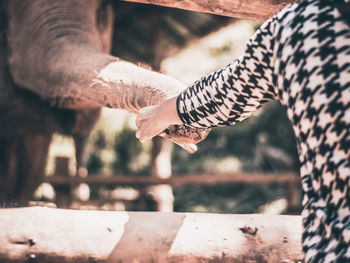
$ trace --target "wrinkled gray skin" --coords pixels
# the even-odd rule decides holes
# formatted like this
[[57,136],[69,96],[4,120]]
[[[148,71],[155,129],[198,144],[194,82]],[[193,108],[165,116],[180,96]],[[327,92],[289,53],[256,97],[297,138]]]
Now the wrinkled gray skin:
[[[179,93],[185,86],[171,78],[140,68],[130,63],[121,61],[110,55],[113,17],[112,8],[100,1],[92,0],[15,0],[7,1],[3,0],[0,7],[3,27],[0,37],[0,183],[0,198],[28,200],[43,177],[48,149],[52,133],[57,132],[73,135],[80,153],[84,137],[89,133],[99,116],[100,108],[104,106],[136,112],[142,107],[157,104]],[[176,133],[171,135],[178,141],[197,142],[203,139],[208,132],[189,130],[183,137],[178,138]]]

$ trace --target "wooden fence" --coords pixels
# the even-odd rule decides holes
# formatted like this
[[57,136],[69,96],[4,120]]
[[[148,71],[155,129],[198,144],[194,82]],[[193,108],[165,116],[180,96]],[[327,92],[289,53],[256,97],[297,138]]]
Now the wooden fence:
[[41,207],[30,207],[32,208],[0,209],[0,262],[5,263],[25,262],[76,263],[100,262],[113,263],[147,262],[161,263],[182,262],[186,263],[203,262],[271,262],[302,262],[303,257],[301,244],[302,226],[300,216],[274,215],[244,215],[185,213],[94,211],[88,211],[57,209]]
[[163,185],[165,184],[173,186],[194,185],[236,184],[240,183],[251,184],[284,184],[287,202],[287,211],[291,212],[295,212],[299,204],[299,194],[300,177],[296,172],[276,173],[218,173],[212,174],[208,173],[194,174],[177,174],[165,179],[157,177],[147,176],[108,175],[104,175],[74,176],[69,175],[69,159],[65,157],[56,157],[55,174],[45,177],[44,181],[53,185],[55,189],[57,202],[61,207],[69,207],[74,199],[72,195],[72,189],[82,183],[90,185],[117,186],[140,186]]

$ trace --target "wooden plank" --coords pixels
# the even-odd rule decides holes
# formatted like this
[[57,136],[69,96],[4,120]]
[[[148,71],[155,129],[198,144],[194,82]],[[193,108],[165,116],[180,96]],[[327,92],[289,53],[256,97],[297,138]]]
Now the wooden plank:
[[297,2],[294,0],[218,0],[214,1],[206,0],[122,0],[129,2],[141,3],[157,5],[168,7],[177,8],[194,11],[207,13],[238,18],[259,21],[264,21],[280,10],[281,8],[290,3]]
[[302,224],[300,216],[262,215],[243,215],[184,213],[134,212],[80,211],[37,207],[32,208],[0,209],[0,263],[19,262],[81,263],[90,262],[163,262],[272,262],[301,262],[303,257],[301,245]]
[[238,183],[293,183],[293,182],[297,183],[301,180],[297,173],[289,172],[290,173],[277,174],[271,173],[267,174],[257,173],[247,173],[225,174],[194,174],[183,176],[179,175],[175,175],[169,178],[164,179],[160,178],[145,176],[96,175],[90,175],[84,178],[78,177],[67,177],[58,175],[45,177],[44,181],[54,185],[73,184],[86,183],[90,185],[127,185],[142,186],[146,185],[169,184],[174,186],[187,185],[195,185],[204,184],[211,185],[215,184]]

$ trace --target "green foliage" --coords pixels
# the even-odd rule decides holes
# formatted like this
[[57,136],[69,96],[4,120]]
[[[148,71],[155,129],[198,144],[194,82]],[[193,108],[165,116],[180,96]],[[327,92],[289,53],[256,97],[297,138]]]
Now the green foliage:
[[103,169],[104,163],[101,157],[101,152],[106,146],[106,136],[102,130],[97,130],[95,140],[92,142],[94,151],[89,155],[86,166],[90,174],[95,174],[99,173]]
[[104,164],[99,155],[95,152],[93,152],[89,157],[86,166],[89,172],[89,174],[95,174],[99,173],[102,169]]
[[114,173],[120,173],[128,175],[135,174],[144,173],[148,173],[150,169],[150,164],[144,161],[141,156],[143,152],[147,150],[142,147],[142,145],[135,136],[135,130],[131,129],[132,128],[126,126],[120,133],[115,134],[115,138],[114,143],[113,150],[115,154],[115,159],[112,164]]
[[[175,148],[173,155],[174,172],[180,173],[198,171],[205,171],[203,163],[210,159],[221,159],[230,156],[236,157],[242,163],[241,167],[245,170],[252,170],[252,164],[256,158],[259,135],[264,134],[268,139],[267,143],[269,147],[273,147],[283,152],[291,158],[297,169],[298,158],[293,130],[284,110],[279,102],[272,102],[267,104],[260,110],[248,119],[229,127],[222,127],[214,128],[206,139],[198,145],[198,153],[191,155],[186,153],[178,147]],[[255,164],[254,171],[264,171],[263,167],[257,167]]]
[[174,210],[178,212],[194,211],[199,212],[226,213],[258,213],[265,204],[284,197],[283,186],[279,185],[264,185],[230,184],[225,185],[197,186],[190,186],[174,187],[174,193],[175,199]]
[[104,130],[98,130],[97,135],[97,137],[95,141],[95,148],[99,150],[101,150],[105,148],[106,146],[107,148],[106,135],[103,131]]
[[90,174],[96,174],[100,173],[109,174],[121,174],[125,175],[142,174],[148,174],[150,169],[150,144],[141,144],[135,136],[135,130],[129,126],[134,115],[121,111],[111,111],[105,110],[102,117],[88,138],[86,150],[86,166]]

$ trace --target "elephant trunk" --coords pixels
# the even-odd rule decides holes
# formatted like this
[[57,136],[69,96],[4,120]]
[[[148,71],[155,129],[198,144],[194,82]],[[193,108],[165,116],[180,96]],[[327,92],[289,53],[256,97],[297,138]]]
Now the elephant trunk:
[[[177,95],[185,88],[183,84],[172,78],[140,67],[107,54],[111,45],[113,17],[111,8],[96,0],[87,1],[83,0],[13,0],[8,2],[8,44],[10,49],[9,64],[11,73],[14,81],[18,86],[32,91],[56,108],[80,110],[95,109],[103,106],[122,109],[132,112],[136,112],[143,107],[162,103],[166,99]],[[197,142],[205,138],[208,132],[202,132],[192,142]],[[193,131],[186,133],[187,127],[183,137],[193,137]]]
[[132,112],[138,112],[142,107],[159,104],[168,98],[175,96],[185,88],[183,84],[167,76],[141,68],[133,64],[99,52],[92,54],[88,52],[79,55],[78,52],[73,52],[77,59],[71,67],[63,67],[66,72],[62,72],[61,76],[64,78],[61,83],[65,90],[59,89],[54,89],[57,93],[53,95],[43,96],[52,101],[53,105],[63,108],[72,108],[74,109],[107,106],[106,107],[122,109]]
[[[49,1],[15,0],[9,2],[9,24],[8,41],[11,52],[9,63],[14,82],[18,85],[34,92],[53,105],[59,108],[75,109],[100,107],[104,106],[123,109],[136,113],[141,107],[161,103],[164,99],[175,95],[185,88],[181,83],[171,78],[158,73],[147,70],[109,55],[110,44],[112,32],[112,19],[111,10],[107,8],[100,16],[98,2],[77,0],[67,1]],[[103,20],[101,27],[99,20]]]
[[[90,52],[81,48],[74,51],[62,52],[49,69],[38,76],[29,81],[27,88],[32,89],[33,86],[35,91],[39,93],[42,98],[50,102],[52,106],[60,108],[77,109],[82,109],[106,106],[106,107],[123,109],[132,112],[136,112],[143,107],[151,105],[159,104],[166,99],[176,95],[185,88],[183,84],[167,76],[141,68],[131,63],[120,60],[112,56],[99,52]],[[21,78],[22,75],[13,70],[13,77],[19,85],[26,87],[28,81]]]

